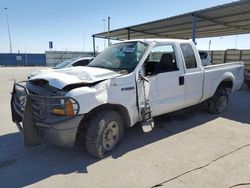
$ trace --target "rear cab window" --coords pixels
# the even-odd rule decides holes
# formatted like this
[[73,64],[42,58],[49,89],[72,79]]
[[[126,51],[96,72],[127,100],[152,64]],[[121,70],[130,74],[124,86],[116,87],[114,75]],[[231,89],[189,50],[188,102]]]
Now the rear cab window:
[[183,43],[179,45],[181,46],[180,47],[184,58],[186,69],[192,69],[197,68],[197,64],[196,59],[192,46],[188,43]]

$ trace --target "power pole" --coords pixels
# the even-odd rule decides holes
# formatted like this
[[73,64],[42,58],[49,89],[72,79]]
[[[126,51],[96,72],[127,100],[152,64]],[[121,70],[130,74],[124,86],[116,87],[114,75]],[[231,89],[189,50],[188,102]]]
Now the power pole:
[[11,36],[9,24],[8,12],[8,8],[6,7],[3,9],[6,11],[7,25],[8,29],[9,41],[10,49],[10,53],[12,53],[12,47]]
[[238,36],[239,35],[236,35],[235,40],[235,50],[237,48]]
[[[109,16],[108,16],[108,33],[110,33],[110,21],[111,17]],[[110,46],[110,39],[108,39],[108,46]]]

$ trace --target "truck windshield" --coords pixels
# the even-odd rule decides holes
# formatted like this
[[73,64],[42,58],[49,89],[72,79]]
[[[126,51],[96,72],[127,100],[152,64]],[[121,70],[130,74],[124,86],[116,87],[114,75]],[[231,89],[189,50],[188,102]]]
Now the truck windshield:
[[117,71],[121,71],[126,70],[124,71],[132,72],[135,68],[139,62],[144,53],[147,48],[148,44],[136,41],[134,42],[130,42],[118,43],[108,47],[91,62],[88,66],[93,67],[98,67],[112,70]]

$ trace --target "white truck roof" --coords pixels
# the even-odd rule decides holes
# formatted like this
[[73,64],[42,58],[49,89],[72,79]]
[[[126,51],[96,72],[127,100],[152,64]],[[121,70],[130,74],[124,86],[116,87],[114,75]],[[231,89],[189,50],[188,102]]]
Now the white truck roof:
[[182,39],[169,39],[155,38],[150,38],[146,39],[140,39],[126,40],[121,42],[134,41],[149,42],[149,43],[152,42],[175,42],[179,43],[184,42],[192,42],[192,40]]

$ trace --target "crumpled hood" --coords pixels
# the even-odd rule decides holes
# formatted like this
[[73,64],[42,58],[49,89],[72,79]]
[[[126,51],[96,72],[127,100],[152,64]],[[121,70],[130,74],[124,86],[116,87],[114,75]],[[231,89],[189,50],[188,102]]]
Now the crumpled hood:
[[82,67],[78,66],[78,67],[65,68],[61,69],[55,69],[52,71],[45,71],[38,74],[32,77],[30,80],[44,80],[48,81],[50,85],[59,89],[61,89],[68,85],[75,84],[88,83],[92,83],[108,79],[122,75],[107,69],[91,67],[86,67],[88,66]]

